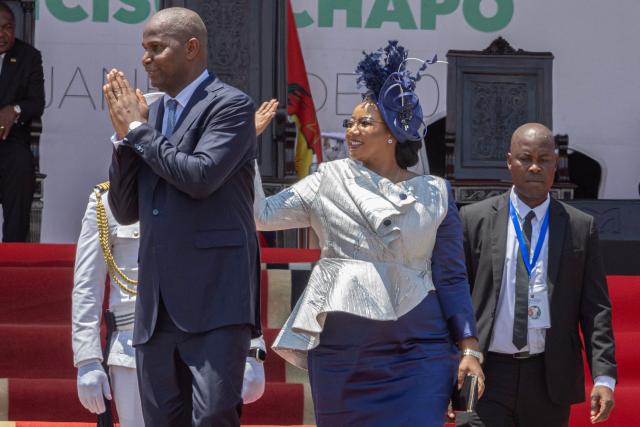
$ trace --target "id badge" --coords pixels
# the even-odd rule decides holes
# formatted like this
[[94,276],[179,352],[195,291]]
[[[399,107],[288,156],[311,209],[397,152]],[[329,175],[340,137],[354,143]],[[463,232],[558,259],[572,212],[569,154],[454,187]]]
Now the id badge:
[[529,294],[528,301],[528,328],[534,328],[545,329],[551,327],[550,323],[549,304],[548,295],[546,290],[538,291]]

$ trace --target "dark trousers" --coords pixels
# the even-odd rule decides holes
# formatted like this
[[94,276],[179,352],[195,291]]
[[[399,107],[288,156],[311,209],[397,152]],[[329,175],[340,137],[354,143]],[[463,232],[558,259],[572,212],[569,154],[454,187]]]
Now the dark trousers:
[[3,242],[23,242],[27,240],[29,230],[30,212],[35,183],[34,164],[33,156],[27,143],[13,140],[0,141],[0,201],[2,205],[4,222],[3,227]]
[[146,426],[165,427],[235,427],[239,426],[242,404],[241,394],[245,363],[250,343],[251,335],[250,325],[236,325],[224,327],[201,333],[189,333],[179,330],[171,319],[161,302],[156,329],[150,341],[136,347],[136,360],[143,415]]
[[559,405],[552,402],[548,396],[545,375],[544,357],[538,356],[527,359],[515,359],[511,357],[489,353],[483,367],[486,380],[484,394],[477,404],[477,412],[471,414],[457,413],[456,426],[491,427],[556,427],[569,426],[570,405]]

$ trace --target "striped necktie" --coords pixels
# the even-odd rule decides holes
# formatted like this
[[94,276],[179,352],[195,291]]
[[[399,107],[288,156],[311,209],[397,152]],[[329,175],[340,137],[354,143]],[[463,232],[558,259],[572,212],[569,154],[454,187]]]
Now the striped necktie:
[[[517,257],[515,292],[514,320],[512,340],[515,347],[519,350],[523,348],[527,343],[528,327],[528,295],[530,278],[521,255]],[[530,253],[532,226],[531,222],[535,215],[534,211],[529,211],[525,218],[522,228],[527,246],[526,254]]]
[[174,99],[169,99],[166,103],[167,123],[165,135],[168,139],[173,133],[176,122],[176,115],[178,102]]

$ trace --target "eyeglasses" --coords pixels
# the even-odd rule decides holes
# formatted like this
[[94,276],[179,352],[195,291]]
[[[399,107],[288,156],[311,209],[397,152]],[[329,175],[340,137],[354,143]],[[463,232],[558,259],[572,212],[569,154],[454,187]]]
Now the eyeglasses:
[[345,119],[342,124],[345,129],[349,129],[357,125],[360,130],[363,130],[368,128],[376,123],[385,123],[382,121],[377,121],[372,119],[368,117],[363,117],[356,120],[352,118],[350,119]]

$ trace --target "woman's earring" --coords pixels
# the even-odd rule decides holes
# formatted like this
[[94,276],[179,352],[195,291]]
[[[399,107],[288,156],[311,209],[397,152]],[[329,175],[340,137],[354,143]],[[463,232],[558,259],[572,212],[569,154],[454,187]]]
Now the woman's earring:
[[387,141],[388,144],[393,144],[393,141],[390,137]]

